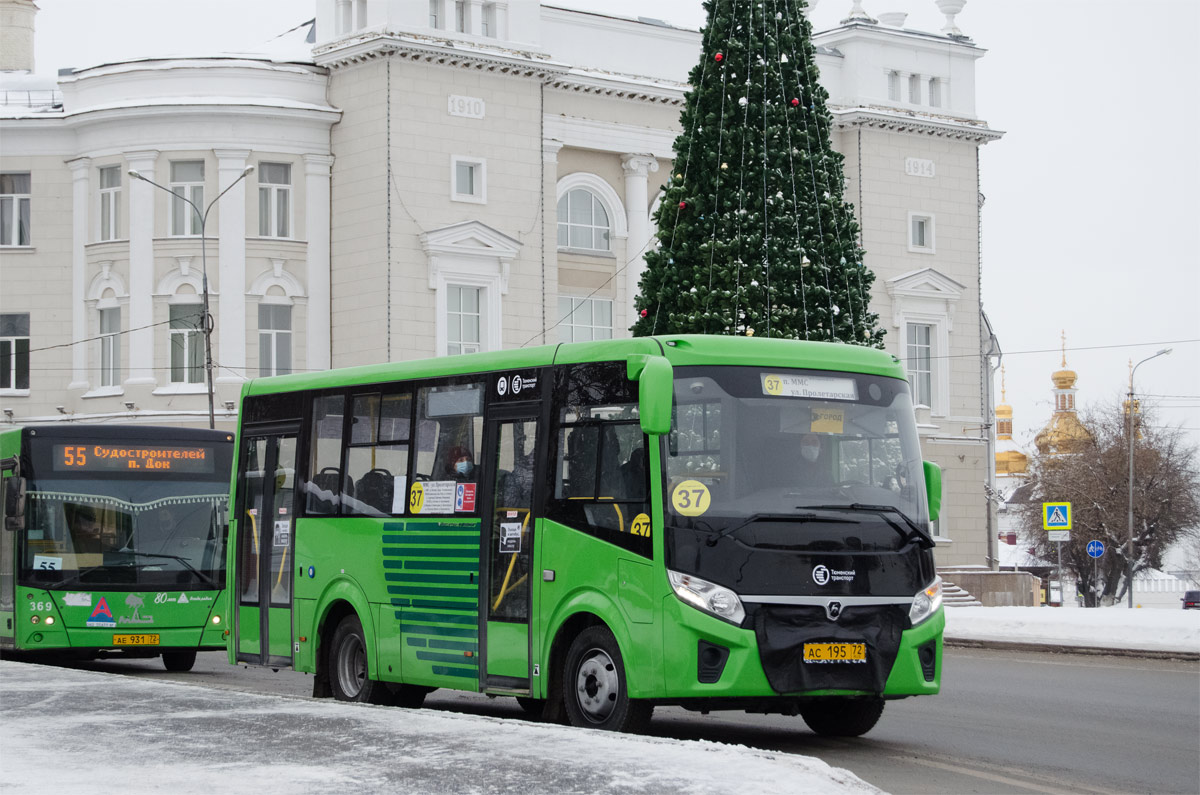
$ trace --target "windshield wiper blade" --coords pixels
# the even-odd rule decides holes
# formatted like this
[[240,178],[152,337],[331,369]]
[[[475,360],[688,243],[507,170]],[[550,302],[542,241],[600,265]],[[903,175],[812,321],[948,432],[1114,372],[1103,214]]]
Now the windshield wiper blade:
[[216,585],[216,581],[208,575],[198,569],[185,558],[181,556],[164,553],[151,553],[132,550],[124,550],[125,554],[155,558],[166,558],[176,560],[183,564],[184,566],[203,580],[207,585]]
[[106,563],[85,568],[77,572],[75,575],[56,583],[47,584],[42,587],[46,590],[60,590],[78,584],[82,584],[83,579],[86,575],[99,570],[117,567],[126,568],[134,566],[136,564],[123,564]]
[[[814,509],[827,510],[847,510],[861,512],[876,513],[908,540],[917,540],[924,548],[933,548],[936,544],[927,530],[919,525],[901,509],[893,505],[852,503],[847,505],[808,506]],[[908,531],[890,519],[888,514],[897,516],[907,525]]]
[[760,522],[796,522],[825,521],[847,523],[854,523],[854,520],[839,518],[830,519],[825,517],[821,517],[813,513],[805,512],[803,513],[782,514],[766,513],[754,514],[738,524],[732,525],[721,530],[710,536],[706,542],[709,547],[714,546],[719,540],[736,532],[753,523]]

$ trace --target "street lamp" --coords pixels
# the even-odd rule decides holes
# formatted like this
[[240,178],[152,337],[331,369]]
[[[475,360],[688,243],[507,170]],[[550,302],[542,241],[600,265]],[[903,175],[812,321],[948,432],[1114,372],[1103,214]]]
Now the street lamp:
[[1134,565],[1133,495],[1134,474],[1134,375],[1140,365],[1157,357],[1172,353],[1172,348],[1165,348],[1139,362],[1131,369],[1127,408],[1129,416],[1128,429],[1128,445],[1129,449],[1128,468],[1128,512],[1127,516],[1128,542],[1127,568],[1128,572],[1128,608],[1133,609]]
[[211,335],[214,324],[209,309],[209,293],[206,260],[206,224],[209,211],[216,205],[223,195],[254,171],[254,165],[246,167],[237,178],[214,198],[202,212],[198,206],[185,196],[161,185],[149,179],[136,170],[130,169],[127,173],[132,178],[140,180],[160,189],[185,202],[194,210],[199,221],[201,230],[203,330],[205,341],[205,364],[209,422],[210,430],[215,428],[214,392],[213,385],[211,342]]

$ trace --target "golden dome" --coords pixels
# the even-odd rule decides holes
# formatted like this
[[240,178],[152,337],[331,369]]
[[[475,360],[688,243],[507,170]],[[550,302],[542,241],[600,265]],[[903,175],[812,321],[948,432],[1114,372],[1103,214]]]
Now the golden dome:
[[1091,439],[1091,435],[1073,412],[1056,412],[1049,423],[1036,436],[1034,442],[1041,454],[1059,454],[1080,452]]
[[1065,330],[1062,331],[1062,356],[1061,369],[1055,372],[1051,375],[1052,381],[1057,389],[1068,389],[1073,387],[1077,378],[1077,372],[1067,369],[1067,364],[1065,358]]

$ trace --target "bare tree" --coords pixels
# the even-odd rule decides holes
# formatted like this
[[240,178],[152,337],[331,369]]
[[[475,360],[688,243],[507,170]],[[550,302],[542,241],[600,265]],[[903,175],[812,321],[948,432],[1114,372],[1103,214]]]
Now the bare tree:
[[[1122,404],[1111,405],[1081,413],[1081,422],[1091,435],[1069,454],[1034,454],[1029,465],[1033,492],[1020,517],[1027,538],[1034,539],[1039,555],[1054,561],[1057,544],[1049,541],[1042,525],[1042,502],[1071,502],[1073,515],[1071,541],[1062,543],[1062,567],[1074,573],[1089,607],[1121,599],[1127,594],[1129,536],[1128,525],[1128,420]],[[1197,450],[1179,429],[1155,427],[1152,409],[1135,418],[1133,517],[1133,573],[1160,567],[1164,553],[1173,544],[1191,534],[1200,524],[1200,475],[1197,471]],[[1086,546],[1093,539],[1103,541],[1107,550],[1098,562],[1087,555]]]

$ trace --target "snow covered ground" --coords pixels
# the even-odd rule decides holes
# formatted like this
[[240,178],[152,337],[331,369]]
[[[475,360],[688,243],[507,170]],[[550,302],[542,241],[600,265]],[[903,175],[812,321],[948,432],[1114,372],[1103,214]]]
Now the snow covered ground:
[[1200,653],[1200,610],[1132,609],[1121,607],[1078,609],[1043,607],[955,607],[946,609],[947,626],[945,636],[949,640],[991,641],[1059,646],[1074,646],[1094,648]]
[[[457,793],[529,792],[586,793],[728,792],[869,794],[880,792],[849,772],[809,757],[773,753],[720,743],[605,734],[558,726],[422,710],[412,711],[247,693],[4,661],[0,668],[0,791],[83,791],[94,793],[170,792],[175,794],[252,791],[261,795],[314,791]],[[986,607],[947,609],[947,639],[1200,653],[1200,611]]]

